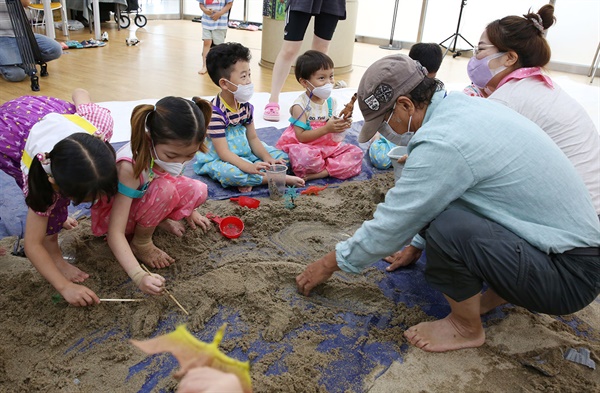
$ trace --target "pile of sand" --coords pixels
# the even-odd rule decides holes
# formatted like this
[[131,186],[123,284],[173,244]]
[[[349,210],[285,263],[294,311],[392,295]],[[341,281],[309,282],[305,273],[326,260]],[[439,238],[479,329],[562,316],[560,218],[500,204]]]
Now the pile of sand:
[[[237,215],[245,221],[245,232],[239,239],[227,240],[214,229],[207,233],[188,231],[181,239],[160,231],[155,237],[156,244],[176,259],[178,263],[159,272],[167,278],[167,287],[191,313],[187,318],[166,296],[135,303],[105,303],[91,308],[74,308],[63,302],[54,304],[51,299],[56,292],[31,266],[27,259],[8,256],[1,257],[0,340],[0,391],[128,392],[143,391],[149,377],[161,372],[161,361],[154,361],[142,372],[132,373],[130,368],[146,359],[145,355],[128,343],[127,338],[145,339],[172,330],[178,323],[186,323],[191,332],[201,332],[213,317],[235,318],[244,329],[225,336],[221,346],[226,353],[240,349],[251,362],[254,391],[316,392],[328,390],[321,384],[323,373],[339,372],[341,384],[335,390],[386,392],[395,391],[526,391],[577,392],[599,390],[600,373],[562,359],[561,351],[569,347],[585,347],[600,355],[599,301],[565,320],[530,313],[520,308],[506,308],[508,316],[488,321],[487,343],[481,348],[442,354],[430,354],[408,347],[401,333],[405,327],[431,318],[419,308],[396,304],[382,293],[377,284],[386,274],[374,268],[356,276],[340,273],[315,291],[315,296],[306,298],[296,293],[294,279],[307,264],[333,249],[335,243],[350,236],[363,221],[372,217],[376,205],[394,181],[391,173],[360,183],[348,183],[324,191],[318,196],[302,196],[294,210],[285,209],[283,203],[264,199],[257,210],[242,208],[228,201],[209,201],[200,209],[223,216]],[[298,329],[302,326],[342,322],[340,315],[349,311],[357,315],[391,314],[388,324],[370,329],[363,341],[393,343],[396,352],[404,356],[403,362],[395,362],[381,375],[389,365],[369,365],[372,372],[361,384],[343,383],[345,370],[327,368],[344,360],[338,350],[318,351],[318,345],[332,336],[317,329]],[[74,258],[78,267],[93,275],[85,283],[102,298],[145,298],[130,281],[113,257],[105,241],[91,235],[88,221],[84,220],[76,230],[63,232],[60,242],[66,255]],[[160,377],[156,390],[172,391],[178,383],[167,374]],[[252,345],[262,341],[274,350],[260,355]],[[587,337],[578,333],[565,322],[587,329]],[[352,337],[354,327],[348,326],[340,334]],[[547,376],[531,365],[542,364]],[[275,366],[285,371],[278,373],[267,372]],[[0,244],[9,248],[11,239],[4,239]]]

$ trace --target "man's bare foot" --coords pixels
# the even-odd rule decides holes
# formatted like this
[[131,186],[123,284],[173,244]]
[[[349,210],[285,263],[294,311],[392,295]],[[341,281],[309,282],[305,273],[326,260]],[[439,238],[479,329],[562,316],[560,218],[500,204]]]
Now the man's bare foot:
[[474,326],[466,323],[454,317],[452,313],[445,318],[437,321],[419,323],[405,331],[404,335],[411,344],[425,351],[432,352],[442,352],[460,349],[478,347],[484,344],[485,340],[485,332],[480,322]]
[[70,281],[76,283],[80,283],[85,281],[90,275],[86,273],[63,259],[61,262],[56,262],[57,267],[62,274]]
[[499,306],[507,303],[507,301],[499,296],[495,291],[490,288],[481,295],[480,304],[480,315],[484,315]]
[[67,230],[70,230],[78,226],[78,221],[74,218],[69,216],[66,220],[62,225],[63,228]]
[[174,259],[165,252],[154,245],[152,241],[146,242],[137,242],[134,236],[130,244],[132,251],[138,260],[153,268],[162,268],[167,267],[175,261]]
[[299,177],[295,176],[286,175],[286,185],[289,186],[304,187],[305,183],[305,180]]
[[252,191],[252,186],[238,186],[238,191],[241,193],[246,193]]
[[165,219],[157,226],[164,230],[177,236],[180,237],[185,233],[185,226],[182,221],[177,221],[169,219]]
[[198,70],[198,74],[203,75],[207,73],[207,69],[208,68],[204,67],[199,71]]

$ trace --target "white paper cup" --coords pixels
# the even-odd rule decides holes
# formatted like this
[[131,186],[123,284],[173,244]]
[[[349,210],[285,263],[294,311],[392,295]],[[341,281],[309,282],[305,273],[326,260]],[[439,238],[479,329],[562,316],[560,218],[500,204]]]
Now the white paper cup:
[[270,199],[275,200],[280,200],[283,196],[285,192],[286,183],[285,182],[286,179],[287,165],[276,164],[270,166],[266,171],[266,175]]
[[394,170],[394,174],[396,182],[400,178],[405,164],[398,163],[398,159],[407,154],[407,146],[397,146],[389,151],[387,155],[391,160]]

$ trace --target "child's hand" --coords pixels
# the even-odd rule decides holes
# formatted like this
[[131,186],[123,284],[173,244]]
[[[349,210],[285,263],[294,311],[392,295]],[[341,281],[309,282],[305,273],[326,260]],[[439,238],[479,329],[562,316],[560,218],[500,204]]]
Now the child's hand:
[[211,14],[211,18],[213,21],[217,21],[222,15],[222,13],[218,12],[216,12]]
[[270,166],[271,165],[267,162],[258,161],[258,162],[253,163],[249,163],[248,168],[248,170],[244,170],[244,172],[251,174],[257,174],[263,176],[265,175],[265,173],[261,171],[267,170]]
[[143,292],[147,294],[154,295],[161,295],[164,289],[164,285],[165,281],[164,277],[154,273],[152,275],[148,274],[144,276],[140,282],[139,289]]
[[63,298],[70,304],[74,306],[86,306],[96,304],[98,304],[100,301],[97,295],[90,289],[85,286],[73,283],[69,283],[60,293]]
[[328,127],[328,132],[331,133],[341,133],[351,127],[352,120],[351,118],[347,119],[333,117],[328,120],[326,127]]
[[270,165],[274,165],[277,164],[286,165],[286,163],[285,159],[276,159],[272,157],[271,157],[265,161]]
[[193,229],[197,229],[195,228],[199,225],[205,234],[211,226],[211,221],[206,217],[202,215],[196,210],[194,210],[190,216],[186,218],[186,222],[187,220],[189,226]]

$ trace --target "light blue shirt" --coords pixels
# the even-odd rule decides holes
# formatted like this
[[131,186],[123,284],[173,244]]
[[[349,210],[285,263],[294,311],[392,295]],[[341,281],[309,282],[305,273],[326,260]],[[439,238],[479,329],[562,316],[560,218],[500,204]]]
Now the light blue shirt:
[[387,194],[384,202],[378,205],[372,220],[364,222],[352,237],[336,245],[336,257],[338,265],[342,270],[355,273],[398,250],[415,234],[450,206],[472,211],[503,226],[545,253],[560,253],[578,247],[600,247],[600,224],[587,189],[572,164],[550,138],[534,123],[503,105],[481,98],[469,97],[460,93],[453,93],[444,98],[444,92],[437,92],[427,109],[422,126],[410,141],[408,148],[409,155],[401,177]]

